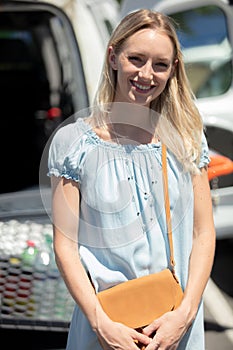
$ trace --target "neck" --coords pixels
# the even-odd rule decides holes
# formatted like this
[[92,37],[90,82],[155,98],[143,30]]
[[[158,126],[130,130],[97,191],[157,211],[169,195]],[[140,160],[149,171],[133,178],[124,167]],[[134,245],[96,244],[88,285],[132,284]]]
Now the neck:
[[127,103],[114,103],[111,108],[111,112],[109,115],[108,130],[113,140],[117,138],[119,142],[124,143],[130,143],[134,142],[143,144],[157,142],[157,139],[154,138],[155,130],[155,122],[152,122],[151,114],[151,110],[149,108],[131,104]]
[[113,103],[112,106],[111,110],[110,117],[112,123],[117,123],[131,125],[143,128],[151,128],[151,111],[149,108],[142,106],[136,105],[129,103]]

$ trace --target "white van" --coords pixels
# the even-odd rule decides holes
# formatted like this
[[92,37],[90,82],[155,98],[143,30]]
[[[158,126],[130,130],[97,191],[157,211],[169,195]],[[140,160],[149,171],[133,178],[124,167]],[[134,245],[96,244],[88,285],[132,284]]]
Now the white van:
[[[177,32],[181,43],[188,76],[193,90],[197,98],[197,104],[203,116],[204,123],[206,127],[206,134],[210,148],[228,157],[233,161],[233,12],[232,1],[221,0],[123,0],[120,10],[120,18],[132,11],[142,8],[148,8],[163,12],[173,17],[178,25]],[[218,238],[233,237],[233,173],[219,177],[211,182],[214,204],[216,204],[215,213],[215,220]]]
[[101,71],[106,42],[113,28],[116,24],[118,12],[118,4],[116,0],[49,0],[35,1],[7,0],[1,3],[0,20],[0,84],[1,106],[1,131],[5,138],[1,138],[0,142],[2,169],[8,169],[1,172],[0,193],[14,192],[38,185],[39,164],[44,147],[49,137],[58,124],[78,111],[88,106],[93,98]]

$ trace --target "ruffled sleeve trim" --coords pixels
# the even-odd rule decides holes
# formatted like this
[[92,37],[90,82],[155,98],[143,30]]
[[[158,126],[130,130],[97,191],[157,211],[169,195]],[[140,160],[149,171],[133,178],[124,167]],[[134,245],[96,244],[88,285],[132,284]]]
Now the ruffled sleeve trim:
[[48,164],[48,171],[47,175],[50,176],[63,177],[67,179],[71,179],[79,183],[80,177],[80,173],[82,170],[82,163],[84,158],[85,150],[84,146],[86,142],[84,123],[82,123],[78,120],[75,122],[67,125],[60,128],[54,136],[51,143],[49,151]]

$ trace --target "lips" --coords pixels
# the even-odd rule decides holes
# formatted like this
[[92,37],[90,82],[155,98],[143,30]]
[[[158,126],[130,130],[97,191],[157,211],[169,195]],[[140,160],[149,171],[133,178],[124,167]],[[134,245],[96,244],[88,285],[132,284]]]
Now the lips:
[[153,87],[154,89],[155,85],[151,85],[139,83],[133,80],[131,80],[131,84],[138,90],[142,91],[143,92],[149,92]]

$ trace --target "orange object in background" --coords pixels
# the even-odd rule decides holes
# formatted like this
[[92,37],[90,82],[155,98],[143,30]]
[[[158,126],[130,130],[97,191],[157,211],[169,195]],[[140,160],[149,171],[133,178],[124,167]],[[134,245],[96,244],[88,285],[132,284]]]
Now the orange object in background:
[[218,153],[213,152],[211,153],[210,151],[210,158],[211,160],[208,167],[208,178],[210,182],[213,178],[218,177],[225,175],[227,175],[233,173],[233,161],[229,158]]

